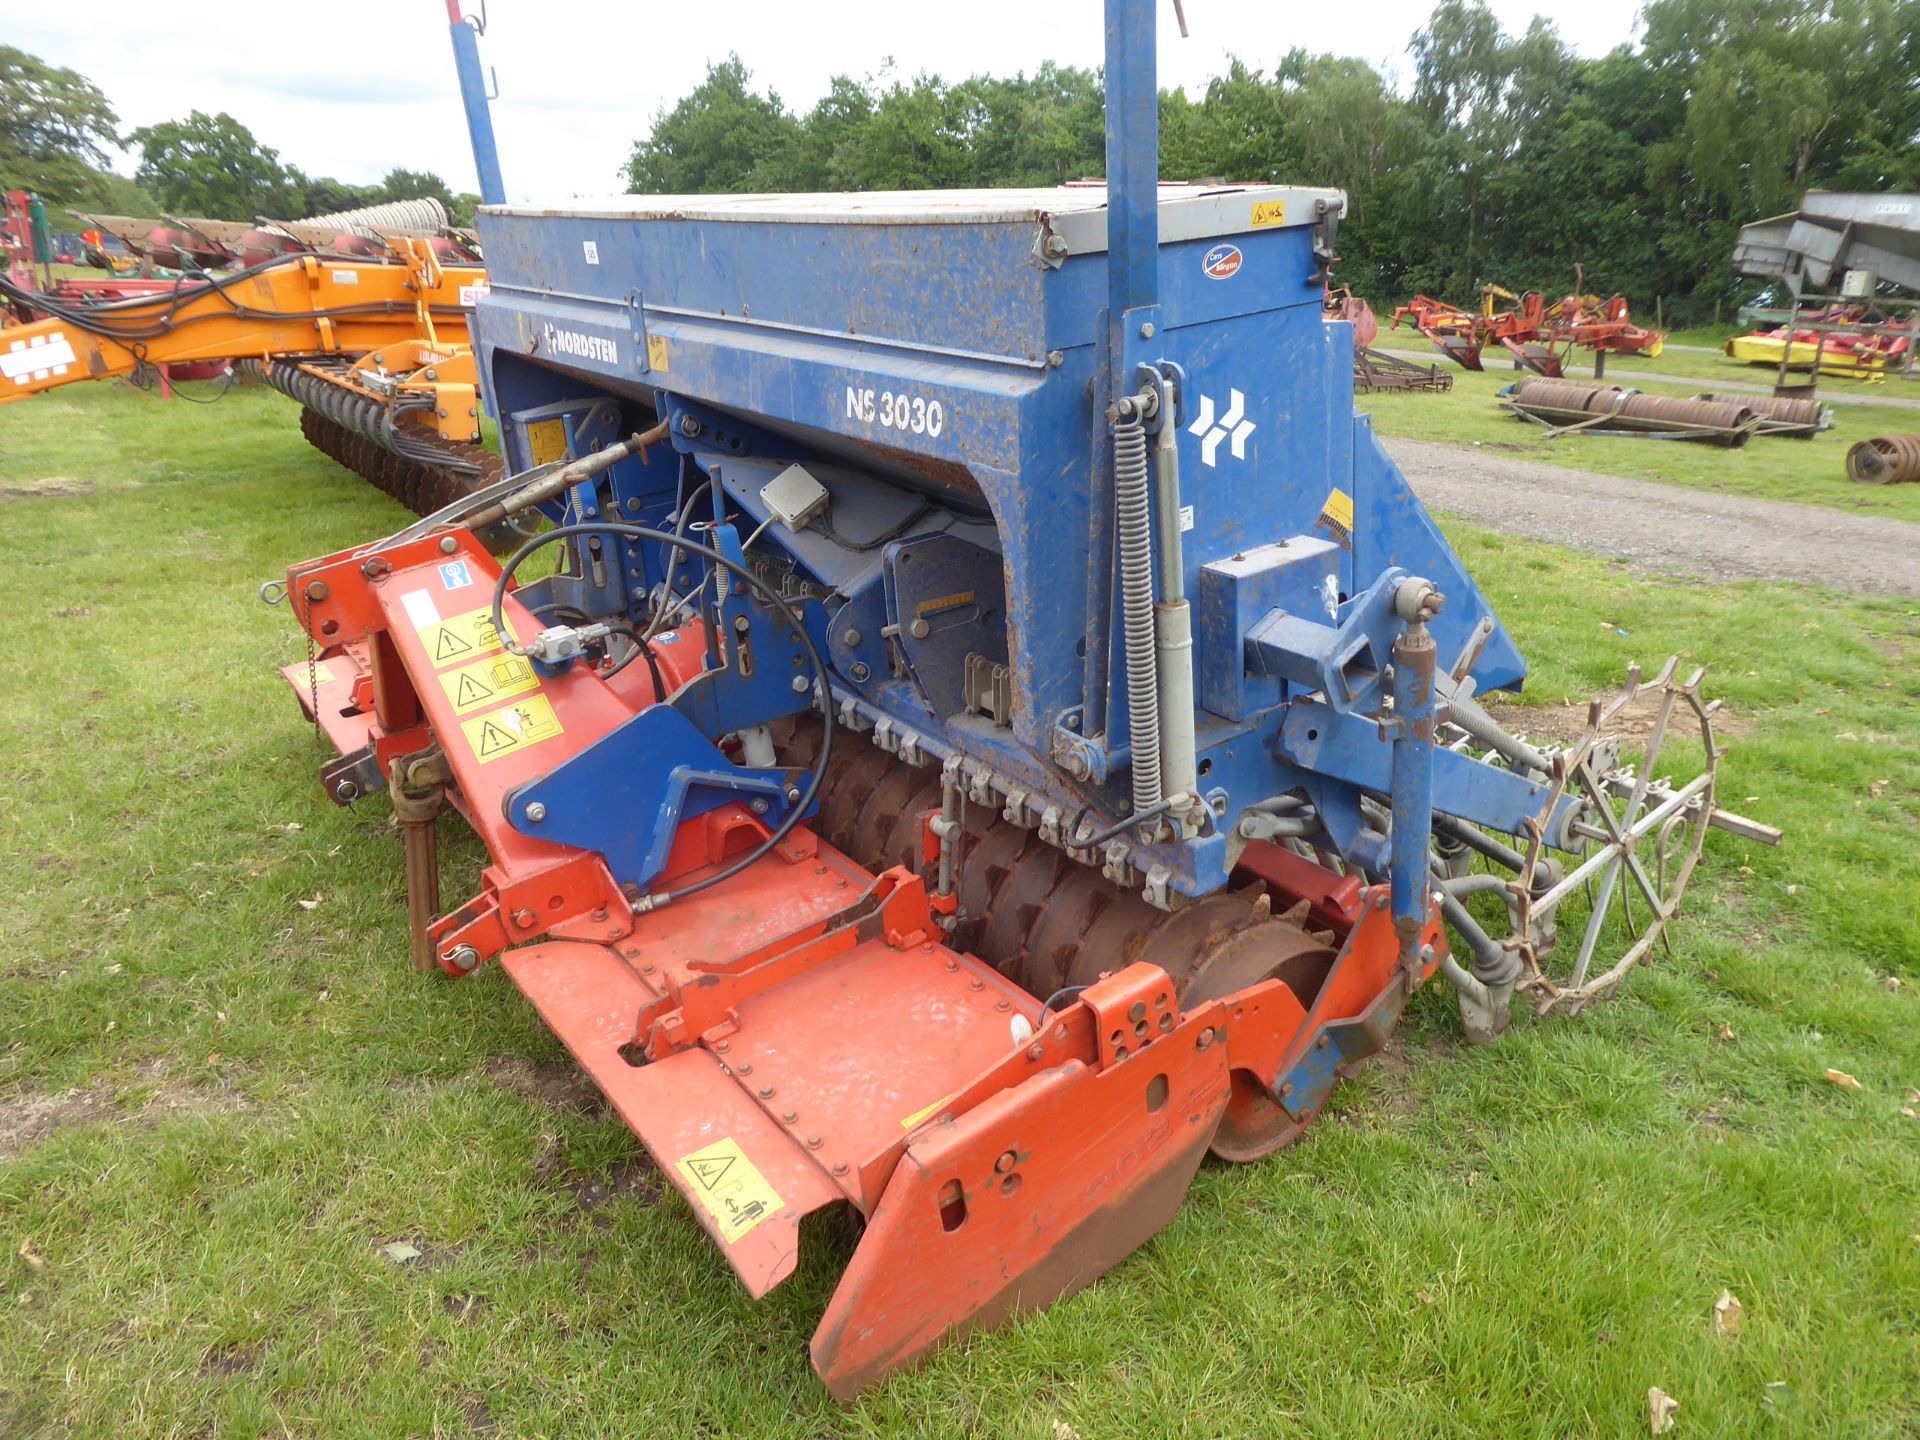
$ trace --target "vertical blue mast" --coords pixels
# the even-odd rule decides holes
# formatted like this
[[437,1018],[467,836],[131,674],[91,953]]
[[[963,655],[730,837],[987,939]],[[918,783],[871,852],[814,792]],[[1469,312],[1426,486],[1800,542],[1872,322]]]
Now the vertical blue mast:
[[482,202],[491,205],[504,203],[505,197],[478,48],[478,28],[463,17],[459,0],[446,0],[457,72],[468,124]]

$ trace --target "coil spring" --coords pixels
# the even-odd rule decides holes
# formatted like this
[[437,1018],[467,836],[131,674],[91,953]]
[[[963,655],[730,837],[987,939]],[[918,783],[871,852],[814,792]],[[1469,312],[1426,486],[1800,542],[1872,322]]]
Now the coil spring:
[[1116,421],[1113,428],[1116,516],[1118,532],[1130,732],[1133,803],[1136,813],[1152,809],[1162,799],[1158,683],[1154,637],[1152,550],[1147,439],[1143,424],[1137,418]]

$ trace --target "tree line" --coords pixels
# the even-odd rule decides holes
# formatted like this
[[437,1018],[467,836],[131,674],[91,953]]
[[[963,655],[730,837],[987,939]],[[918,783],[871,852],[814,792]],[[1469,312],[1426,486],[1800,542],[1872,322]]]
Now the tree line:
[[[259,142],[247,126],[229,114],[191,111],[187,116],[121,132],[118,114],[97,86],[73,69],[52,66],[14,47],[0,46],[0,189],[25,188],[38,194],[62,229],[77,210],[155,218],[163,213],[245,222],[260,216],[295,219],[400,199],[438,198],[458,223],[470,223],[478,196],[455,193],[437,173],[396,168],[374,185],[358,185],[308,174]],[[109,168],[110,150],[124,146],[139,157],[131,180]]]
[[[1482,0],[1442,0],[1410,45],[1411,83],[1403,90],[1361,59],[1293,50],[1266,67],[1236,59],[1196,97],[1176,88],[1160,96],[1163,177],[1337,185],[1349,194],[1337,277],[1379,304],[1421,292],[1469,302],[1484,284],[1564,293],[1581,264],[1589,285],[1689,323],[1747,298],[1757,287],[1732,275],[1729,251],[1739,224],[1791,209],[1805,189],[1920,190],[1920,0],[1647,0],[1638,39],[1598,58],[1576,57],[1546,19],[1507,34]],[[732,55],[654,121],[623,169],[630,190],[663,193],[1048,185],[1103,173],[1103,97],[1099,72],[1048,63],[1011,77],[836,76],[822,99],[802,113],[755,87],[746,65]],[[395,170],[373,187],[310,176],[263,145],[232,115],[199,113],[120,134],[112,105],[86,77],[0,45],[0,184],[36,189],[53,208],[237,218],[315,214],[396,197],[436,196],[463,222],[476,202],[431,173]],[[131,180],[108,169],[109,150],[124,144],[139,155]]]
[[[1733,276],[1729,254],[1739,224],[1793,209],[1804,189],[1916,190],[1920,176],[1920,0],[1649,0],[1638,40],[1592,60],[1576,56],[1544,18],[1511,35],[1480,0],[1443,0],[1411,43],[1412,83],[1404,94],[1364,60],[1291,51],[1267,69],[1237,59],[1196,98],[1176,89],[1160,94],[1162,177],[1339,185],[1349,196],[1336,277],[1379,302],[1424,292],[1468,302],[1485,283],[1565,294],[1582,264],[1589,288],[1625,293],[1647,311],[1658,296],[1670,321],[1693,322],[1746,299],[1756,287]],[[756,88],[737,55],[715,66],[634,145],[624,178],[633,192],[824,190],[1054,184],[1104,173],[1102,82],[1098,72],[1049,64],[1013,77],[836,77],[824,98],[802,114]]]

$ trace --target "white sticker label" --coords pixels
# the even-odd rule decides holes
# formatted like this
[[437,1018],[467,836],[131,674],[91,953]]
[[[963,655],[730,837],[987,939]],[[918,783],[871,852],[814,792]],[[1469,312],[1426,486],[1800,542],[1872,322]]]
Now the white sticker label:
[[1184,505],[1179,508],[1179,529],[1183,532],[1191,530],[1195,527],[1195,514],[1193,505]]
[[596,265],[600,264],[597,242],[589,240],[583,242],[583,252],[586,263],[590,265]]
[[330,272],[333,283],[340,285],[358,285],[360,281],[359,273],[355,270],[343,269],[335,269]]
[[478,301],[489,293],[490,287],[486,282],[460,286],[458,291],[459,303],[463,308],[471,308],[476,305]]
[[431,594],[423,589],[404,593],[401,597],[403,607],[417,630],[440,623],[440,616]]
[[68,367],[77,362],[71,343],[63,332],[54,332],[48,335],[33,337],[32,341],[14,340],[6,350],[0,352],[0,378],[11,379],[16,385],[25,386],[30,379],[44,379],[51,375],[64,375]]
[[[462,559],[439,564],[438,569],[443,586],[450,591],[468,587],[473,583],[467,562]],[[438,621],[437,613],[432,619]]]

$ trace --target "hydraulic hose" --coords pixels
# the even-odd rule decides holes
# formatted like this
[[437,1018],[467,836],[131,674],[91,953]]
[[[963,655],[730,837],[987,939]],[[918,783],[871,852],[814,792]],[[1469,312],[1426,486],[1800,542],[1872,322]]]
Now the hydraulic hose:
[[652,892],[635,903],[636,913],[649,911],[730,880],[772,852],[799,823],[817,798],[830,762],[835,728],[835,713],[828,667],[811,635],[789,604],[757,575],[708,546],[663,531],[619,522],[585,522],[554,528],[527,541],[505,562],[491,599],[491,619],[504,649],[513,654],[523,654],[504,623],[503,602],[516,569],[530,556],[547,545],[589,534],[613,535],[632,540],[664,544],[700,557],[728,572],[767,603],[793,629],[804,650],[816,682],[817,704],[823,718],[822,741],[806,786],[785,817],[760,844],[720,870],[671,891]]
[[1134,399],[1116,406],[1112,439],[1131,752],[1133,810],[1137,813],[1157,812],[1163,798],[1161,770],[1159,695],[1156,657],[1153,594],[1151,508],[1147,436]]

